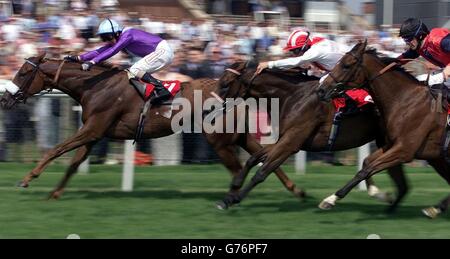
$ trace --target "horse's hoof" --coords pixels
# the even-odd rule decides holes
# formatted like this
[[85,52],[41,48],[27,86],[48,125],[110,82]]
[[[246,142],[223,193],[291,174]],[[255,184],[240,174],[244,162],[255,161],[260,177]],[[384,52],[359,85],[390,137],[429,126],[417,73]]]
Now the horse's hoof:
[[220,210],[227,210],[229,206],[223,201],[218,201],[216,204],[216,208]]
[[25,188],[29,187],[29,183],[25,181],[21,181],[17,183],[17,187],[20,187]]
[[322,210],[332,210],[330,209],[334,208],[335,204],[329,203],[331,202],[323,201],[319,204],[318,208],[319,207]]
[[433,219],[437,218],[438,215],[441,214],[441,210],[437,208],[433,207],[428,207],[430,208],[423,209],[422,211],[424,215],[431,219]]
[[298,189],[296,189],[292,192],[294,193],[294,197],[296,197],[300,199],[302,199],[306,198],[306,192],[302,190]]
[[394,203],[394,198],[392,194],[388,192],[379,192],[372,196],[374,198],[380,201],[385,203],[392,204]]
[[49,194],[48,199],[49,200],[58,200],[60,198],[61,194],[57,192],[53,192]]
[[387,210],[386,208],[386,213],[389,214],[394,214],[397,210],[398,207],[396,206],[389,206]]

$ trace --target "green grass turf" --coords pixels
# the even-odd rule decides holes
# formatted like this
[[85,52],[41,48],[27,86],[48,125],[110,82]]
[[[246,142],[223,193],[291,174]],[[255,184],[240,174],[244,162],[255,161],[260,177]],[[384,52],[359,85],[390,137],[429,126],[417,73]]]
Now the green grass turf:
[[[377,234],[382,238],[450,238],[450,215],[446,214],[435,220],[430,220],[421,215],[421,209],[436,203],[447,195],[449,189],[444,181],[429,168],[408,168],[408,177],[413,188],[397,213],[393,215],[385,214],[386,205],[368,197],[365,192],[353,191],[331,211],[322,212],[316,207],[322,199],[331,194],[348,181],[355,171],[354,167],[309,166],[307,175],[296,175],[291,166],[284,167],[291,179],[306,189],[310,197],[302,203],[285,190],[274,175],[255,189],[243,203],[226,211],[217,210],[213,204],[223,197],[229,185],[230,176],[221,165],[207,165],[156,167],[138,167],[135,177],[135,191],[128,193],[120,192],[121,166],[92,166],[89,175],[76,175],[61,199],[57,201],[47,201],[46,197],[61,177],[65,167],[61,165],[54,165],[48,168],[39,179],[34,180],[28,189],[20,189],[13,186],[35,165],[24,164],[0,163],[0,238],[65,238],[70,234],[77,234],[82,238],[286,238],[353,238],[364,239],[370,234]],[[374,178],[381,188],[392,191],[392,184],[385,173]]]

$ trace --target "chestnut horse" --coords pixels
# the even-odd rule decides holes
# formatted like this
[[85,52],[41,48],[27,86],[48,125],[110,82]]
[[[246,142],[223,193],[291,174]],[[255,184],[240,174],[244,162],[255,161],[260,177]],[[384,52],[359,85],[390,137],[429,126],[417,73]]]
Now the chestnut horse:
[[[76,134],[47,152],[35,168],[18,184],[22,187],[27,187],[32,179],[39,177],[49,163],[56,158],[69,151],[77,149],[76,153],[62,180],[50,194],[50,198],[56,198],[60,197],[71,176],[76,172],[78,167],[88,156],[94,144],[103,137],[118,139],[133,139],[143,101],[134,88],[130,85],[126,71],[99,66],[92,67],[91,71],[81,71],[79,63],[69,63],[59,60],[45,59],[45,53],[37,57],[30,58],[26,61],[16,75],[13,82],[20,90],[13,95],[7,91],[0,100],[1,106],[5,109],[9,109],[19,102],[25,102],[27,98],[44,90],[57,89],[65,93],[81,104],[83,109],[82,116],[83,125]],[[261,149],[261,147],[250,134],[224,134],[214,133],[206,135],[207,141],[211,144],[226,167],[235,179],[242,168],[236,152],[238,145],[251,154]],[[174,134],[171,125],[171,120],[160,115],[166,110],[167,106],[152,107],[148,112],[143,137],[148,138],[156,138]],[[198,79],[181,85],[181,96],[189,100],[192,105],[194,98],[194,90],[202,90],[204,99],[210,97],[209,93],[217,90],[217,81],[210,79]],[[304,192],[296,187],[294,183],[287,177],[281,169],[277,169],[277,176],[286,188],[298,197],[304,197]],[[242,186],[242,182],[234,180],[230,190],[234,192]],[[174,111],[172,117],[179,112]]]
[[[400,60],[379,57],[374,49],[366,50],[367,41],[358,44],[344,56],[320,87],[319,96],[324,100],[328,100],[346,89],[365,87],[372,95],[374,100],[380,111],[382,120],[386,126],[386,134],[387,140],[386,144],[366,158],[363,167],[351,181],[341,189],[327,198],[321,203],[320,207],[326,209],[332,208],[338,199],[342,199],[360,182],[387,168],[409,162],[415,158],[427,160],[430,165],[450,184],[450,163],[448,163],[449,149],[445,150],[444,141],[446,137],[447,117],[447,110],[440,107],[441,100],[435,100],[428,87],[418,81],[399,66],[387,67],[388,64],[399,64]],[[450,195],[437,205],[423,210],[425,215],[432,218],[447,210],[450,203]],[[445,98],[442,103],[446,104]]]

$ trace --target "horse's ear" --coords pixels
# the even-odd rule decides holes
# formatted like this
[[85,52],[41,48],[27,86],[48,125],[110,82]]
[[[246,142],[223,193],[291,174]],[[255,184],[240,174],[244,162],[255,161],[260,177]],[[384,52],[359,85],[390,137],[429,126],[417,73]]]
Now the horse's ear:
[[363,43],[363,49],[365,50],[367,46],[368,42],[366,37]]
[[366,41],[359,41],[359,43],[355,45],[351,51],[352,53],[356,54],[361,55],[365,52],[367,45],[367,39],[364,40]]
[[41,52],[43,53],[40,53],[37,57],[39,63],[43,62],[44,59],[46,55],[46,52]]

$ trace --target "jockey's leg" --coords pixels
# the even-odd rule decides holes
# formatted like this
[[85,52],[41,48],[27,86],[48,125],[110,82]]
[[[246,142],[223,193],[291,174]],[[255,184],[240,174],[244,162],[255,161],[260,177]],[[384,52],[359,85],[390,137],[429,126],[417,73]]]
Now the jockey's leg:
[[170,98],[171,95],[169,91],[163,86],[163,83],[159,80],[155,78],[147,72],[142,76],[141,80],[147,83],[149,83],[155,86],[155,96],[152,100],[152,104],[157,104],[162,102]]
[[156,96],[152,99],[152,104],[162,102],[170,97],[170,93],[163,85],[161,81],[153,77],[151,74],[165,68],[172,63],[174,55],[172,50],[166,41],[161,41],[158,45],[155,51],[144,57],[133,65],[129,70],[131,74],[140,79],[155,86],[155,90]]

